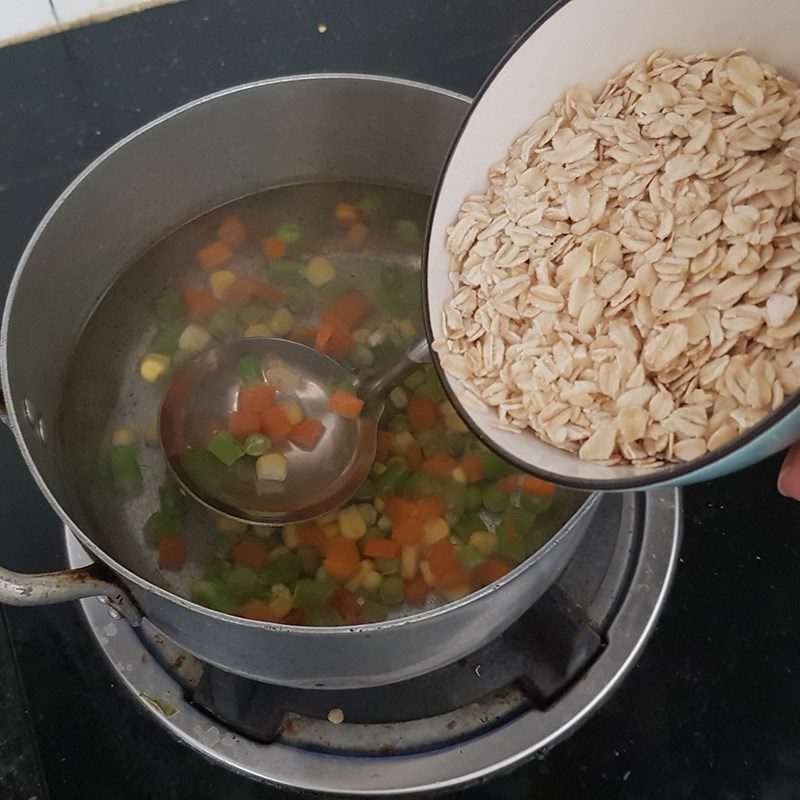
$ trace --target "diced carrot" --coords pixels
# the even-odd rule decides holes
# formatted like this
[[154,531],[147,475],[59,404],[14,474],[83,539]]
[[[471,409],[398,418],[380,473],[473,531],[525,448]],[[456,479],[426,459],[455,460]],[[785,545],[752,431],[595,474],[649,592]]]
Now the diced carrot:
[[472,571],[472,575],[475,580],[481,587],[492,583],[511,571],[511,567],[504,563],[490,558],[485,561]]
[[283,624],[303,626],[307,624],[307,620],[305,612],[303,609],[292,609],[282,620]]
[[366,238],[367,230],[366,226],[362,223],[356,222],[351,225],[345,238],[344,247],[349,250],[357,250],[361,248]]
[[481,463],[478,457],[473,455],[463,457],[460,463],[460,467],[464,472],[467,478],[468,483],[474,483],[480,481],[482,477],[482,468]]
[[319,315],[321,322],[330,327],[335,329],[336,328],[349,329],[351,326],[331,308],[321,310]]
[[444,503],[441,495],[433,494],[419,498],[415,503],[417,517],[424,522],[442,516],[444,508]]
[[520,489],[521,479],[521,475],[517,474],[507,476],[500,479],[496,482],[497,487],[509,494],[516,492]]
[[411,518],[395,524],[392,531],[392,537],[394,541],[401,545],[414,544],[418,542],[423,538],[424,530],[422,522],[415,518]]
[[384,510],[387,516],[389,516],[395,524],[408,520],[416,516],[417,511],[417,507],[415,503],[398,496],[388,496],[384,502]]
[[255,297],[256,290],[255,286],[256,282],[248,279],[237,279],[236,281],[223,289],[221,299],[226,303],[236,306],[244,305],[250,301]]
[[354,342],[352,335],[344,328],[333,328],[331,335],[325,345],[323,352],[335,358],[342,358],[350,351],[353,346]]
[[351,204],[345,203],[340,203],[336,205],[335,214],[335,218],[337,222],[343,225],[351,225],[359,220],[359,215],[356,207]]
[[164,537],[159,540],[159,566],[165,569],[178,570],[183,566],[185,558],[185,537],[181,536],[175,537]]
[[237,409],[241,411],[259,414],[262,414],[264,410],[275,405],[276,388],[268,384],[264,383],[251,386],[243,386],[239,388],[237,399]]
[[245,539],[237,543],[231,550],[231,557],[236,565],[245,566],[249,567],[257,572],[264,568],[268,560],[268,551],[263,547],[249,540]]
[[390,449],[394,440],[395,436],[393,432],[389,431],[377,430],[377,442],[376,457],[379,461],[383,461],[389,454]]
[[417,441],[412,441],[405,449],[405,456],[407,461],[407,465],[410,470],[415,471],[419,470],[424,461],[424,455],[421,447]]
[[364,405],[363,400],[348,392],[340,391],[336,391],[329,397],[328,406],[329,410],[343,417],[350,419],[354,419],[358,417]]
[[260,433],[261,427],[261,414],[256,412],[251,412],[238,410],[232,412],[228,418],[227,429],[231,436],[238,441],[243,441],[249,436],[256,433]]
[[399,557],[401,550],[400,544],[395,541],[388,539],[370,539],[364,544],[363,551],[364,555],[369,558],[395,558]]
[[328,538],[325,544],[325,551],[324,568],[328,575],[340,583],[344,583],[350,580],[358,573],[360,566],[360,556],[355,541],[342,537]]
[[280,304],[285,302],[288,298],[288,293],[281,288],[272,286],[262,281],[251,281],[254,285],[254,291],[253,298],[259,301],[271,304]]
[[342,618],[345,624],[358,624],[364,621],[360,605],[356,596],[343,586],[338,586],[331,597],[330,603],[332,607]]
[[318,352],[325,353],[327,344],[333,333],[333,328],[323,323],[318,329],[316,333],[314,342],[315,348]]
[[419,573],[413,578],[405,580],[405,599],[411,603],[420,604],[424,602],[427,596],[428,588],[421,573]]
[[339,296],[332,307],[332,311],[345,325],[351,329],[356,328],[366,315],[371,306],[371,302],[368,296],[364,292],[357,290],[346,292]]
[[425,472],[444,479],[451,477],[452,472],[456,465],[455,460],[450,456],[446,454],[439,454],[429,459],[425,460],[420,467],[421,471]]
[[433,401],[426,398],[415,396],[411,396],[408,401],[407,413],[410,425],[413,431],[417,432],[431,428],[437,424],[436,411],[436,406]]
[[286,254],[286,250],[285,243],[280,238],[273,236],[269,236],[261,239],[261,247],[266,256],[270,260],[275,260],[284,257]]
[[286,441],[294,426],[290,420],[286,411],[281,405],[275,405],[264,409],[262,413],[262,432],[274,442],[279,442]]
[[183,299],[187,314],[190,319],[195,322],[207,322],[216,313],[217,307],[216,299],[210,290],[200,289],[190,289],[183,292]]
[[202,267],[208,271],[212,271],[217,269],[231,259],[233,254],[227,243],[218,240],[198,251],[197,256],[198,261]]
[[555,485],[530,475],[525,475],[522,484],[522,489],[526,494],[546,497],[550,497],[554,494],[556,489]]
[[297,447],[301,449],[309,451],[314,449],[317,445],[324,431],[324,426],[320,420],[312,418],[305,418],[293,428],[289,436],[289,441]]
[[282,618],[275,614],[264,601],[253,598],[239,608],[236,612],[238,616],[255,621],[268,622],[282,622],[287,618]]
[[430,549],[429,556],[429,565],[435,579],[437,589],[444,590],[468,584],[468,577],[458,559],[455,547],[448,539],[442,539],[434,544]]
[[315,330],[305,326],[297,326],[290,332],[290,338],[299,342],[306,343],[313,343],[315,338]]
[[297,526],[297,536],[299,544],[305,546],[321,548],[325,546],[327,539],[323,530],[316,522],[308,522]]
[[240,218],[231,214],[225,218],[220,225],[218,231],[219,239],[224,243],[232,250],[237,250],[242,248],[246,244],[247,238],[246,227]]

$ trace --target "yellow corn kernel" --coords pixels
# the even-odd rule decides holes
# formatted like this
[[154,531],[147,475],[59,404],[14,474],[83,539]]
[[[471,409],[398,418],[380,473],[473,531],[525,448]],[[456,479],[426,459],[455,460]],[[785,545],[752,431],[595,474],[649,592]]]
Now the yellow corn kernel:
[[[269,562],[273,561],[279,557],[287,554],[290,552],[289,548],[284,545],[279,545],[274,547],[268,552],[267,557],[267,561]],[[258,528],[254,528],[254,533],[257,532]]]
[[374,506],[379,513],[383,511],[385,507],[385,503],[381,497],[375,497],[373,503]]
[[190,323],[183,331],[179,339],[179,349],[198,352],[204,349],[208,344],[211,338],[210,334],[204,327]]
[[338,516],[338,521],[341,531],[341,535],[347,539],[356,540],[361,538],[366,532],[367,526],[365,521],[355,506],[350,506],[339,511]]
[[293,400],[284,400],[277,403],[285,410],[290,422],[294,425],[299,424],[303,418],[303,414],[298,403]]
[[389,450],[394,455],[405,455],[416,443],[414,436],[409,432],[403,431],[394,435]]
[[333,538],[337,537],[341,535],[341,530],[338,522],[334,522],[327,525],[321,526],[321,529],[327,538]]
[[276,453],[267,453],[257,458],[256,465],[256,475],[259,480],[285,481],[287,475],[288,465],[288,461],[282,454]]
[[331,524],[338,521],[338,510],[328,513],[316,519],[317,524],[323,526]]
[[131,445],[136,441],[136,432],[130,428],[117,428],[112,435],[112,444],[116,447],[123,447]]
[[140,365],[140,374],[143,379],[154,384],[165,373],[169,366],[171,360],[166,355],[151,353],[144,356]]
[[378,513],[375,507],[370,503],[363,503],[356,506],[356,507],[364,520],[367,526],[375,525],[378,518]]
[[400,319],[398,323],[397,327],[402,336],[409,338],[413,337],[416,333],[416,328],[413,322],[409,319]]
[[305,273],[307,280],[314,286],[318,287],[330,282],[334,278],[336,273],[333,265],[328,259],[319,256],[311,259],[306,266]]
[[291,590],[284,584],[280,583],[276,583],[271,586],[270,590],[272,598],[281,597],[285,597],[292,598],[293,595]]
[[267,604],[270,612],[281,618],[285,617],[293,609],[293,599],[287,587],[283,587],[287,593],[278,593],[277,595],[275,591],[278,585],[272,587],[273,598]]
[[247,338],[268,338],[272,336],[272,332],[270,326],[265,323],[258,323],[248,327],[243,334]]
[[370,593],[374,593],[378,591],[381,581],[381,574],[374,570],[371,570],[364,575],[361,580],[361,588]]
[[294,326],[294,318],[291,312],[286,307],[280,307],[275,312],[270,323],[270,328],[273,334],[277,336],[285,336],[290,333]]
[[440,517],[437,517],[426,521],[423,525],[424,533],[423,540],[423,544],[429,547],[448,536],[450,532],[450,528],[446,520]]
[[361,587],[363,579],[368,573],[374,571],[374,564],[370,559],[365,559],[360,563],[359,571],[350,581],[345,584],[345,588],[352,592],[357,592]]
[[415,577],[418,571],[419,563],[419,546],[416,544],[402,546],[401,551],[401,576],[406,579],[411,579]]
[[468,478],[464,470],[460,467],[457,467],[452,470],[451,475],[454,481],[463,485],[466,485],[468,482]]
[[219,534],[234,535],[244,533],[249,527],[247,523],[221,515],[215,517],[215,529]]
[[237,277],[231,270],[219,270],[211,273],[209,277],[209,284],[211,291],[215,298],[223,300],[227,289],[237,281]]
[[292,550],[297,549],[299,545],[299,540],[298,536],[297,525],[293,524],[290,524],[283,527],[281,534],[282,541],[286,547]]
[[442,590],[441,593],[447,601],[451,602],[462,598],[470,594],[471,589],[467,584],[449,589]]
[[496,553],[499,547],[499,540],[496,533],[485,531],[476,531],[471,534],[469,538],[469,544],[476,548],[482,555],[489,557]]
[[419,566],[419,570],[426,584],[430,588],[434,588],[436,581],[428,561],[420,561]]

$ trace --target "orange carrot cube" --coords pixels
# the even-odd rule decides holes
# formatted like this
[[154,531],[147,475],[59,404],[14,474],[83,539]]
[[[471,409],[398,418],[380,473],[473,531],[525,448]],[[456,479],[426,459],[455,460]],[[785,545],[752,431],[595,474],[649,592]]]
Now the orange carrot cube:
[[197,252],[197,260],[204,269],[210,272],[217,269],[229,261],[232,257],[232,252],[229,246],[221,240],[218,240]]

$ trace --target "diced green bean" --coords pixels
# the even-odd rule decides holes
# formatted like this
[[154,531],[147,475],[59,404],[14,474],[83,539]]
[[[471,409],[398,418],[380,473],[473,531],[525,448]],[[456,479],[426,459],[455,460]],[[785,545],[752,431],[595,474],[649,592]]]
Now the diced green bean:
[[243,446],[244,451],[247,455],[256,457],[264,454],[268,452],[271,446],[271,440],[267,437],[261,434],[256,433],[248,436],[245,440]]
[[309,611],[307,615],[308,624],[315,627],[335,627],[343,624],[343,620],[334,609],[328,607],[324,608],[316,608]]
[[384,574],[381,579],[378,595],[381,600],[389,605],[397,605],[403,602],[405,598],[405,590],[404,581],[401,575],[397,574]]
[[293,592],[295,606],[299,608],[317,608],[325,604],[333,593],[337,585],[330,579],[320,580],[299,579],[296,584]]
[[163,538],[168,538],[175,537],[181,534],[182,523],[180,515],[170,511],[160,510],[153,513],[146,521],[144,527],[144,532],[147,538],[153,541],[157,541]]
[[350,353],[350,357],[354,364],[358,367],[364,368],[372,366],[375,362],[374,352],[365,345],[361,343],[356,343],[353,347]]
[[232,565],[227,561],[220,558],[213,558],[205,566],[203,574],[205,579],[210,580],[222,577],[232,569]]
[[243,456],[244,452],[240,446],[227,431],[220,431],[215,434],[207,445],[207,449],[225,465],[230,466]]
[[301,572],[301,563],[300,559],[296,553],[290,552],[279,556],[270,562],[263,568],[259,574],[260,580],[266,585],[271,586],[279,583],[287,586],[291,586],[300,578]]
[[264,322],[271,313],[269,307],[263,304],[250,304],[237,310],[237,317],[241,324],[246,327]]
[[467,442],[467,435],[457,431],[445,431],[445,437],[447,446],[447,450],[450,455],[454,457],[459,458],[465,454]]
[[182,497],[179,491],[170,485],[166,485],[159,488],[159,499],[160,509],[165,512],[175,514],[179,516],[183,513],[183,506]]
[[283,222],[278,227],[275,236],[287,244],[295,244],[300,238],[301,228],[298,222]]
[[438,403],[446,398],[446,393],[437,378],[431,378],[415,389],[414,393],[418,396]]
[[407,414],[396,414],[389,420],[388,428],[390,431],[395,433],[410,432],[410,423]]
[[426,371],[419,369],[411,373],[403,382],[407,388],[413,391],[426,382]]
[[370,598],[366,598],[362,606],[362,616],[366,622],[371,623],[384,621],[388,615],[388,609],[386,605]]
[[241,326],[235,311],[231,310],[224,310],[214,314],[209,323],[208,328],[209,332],[215,337],[220,339],[241,333]]
[[420,229],[417,223],[411,220],[397,220],[395,224],[395,231],[398,237],[403,241],[409,244],[418,244],[421,240],[421,234]]
[[467,486],[465,489],[465,507],[469,510],[478,510],[482,507],[483,493],[479,486]]
[[236,600],[243,601],[252,597],[262,588],[257,574],[252,568],[245,566],[235,566],[222,578],[225,586],[228,591]]
[[422,449],[425,458],[432,458],[438,455],[446,454],[448,451],[448,446],[446,432],[440,428],[435,427],[420,431],[416,434],[416,438]]
[[453,527],[453,531],[461,538],[468,538],[471,533],[478,531],[483,531],[487,530],[487,525],[476,511],[466,511],[458,520]]
[[486,487],[483,492],[482,502],[487,511],[498,514],[504,512],[509,503],[509,495],[497,486],[493,484]]
[[374,498],[374,489],[371,481],[368,477],[361,485],[354,495],[354,500],[366,501]]
[[535,515],[540,514],[547,510],[551,504],[551,498],[526,494],[522,493],[517,501],[520,508],[529,513]]
[[399,558],[374,558],[374,564],[377,571],[384,575],[400,572],[401,563]]
[[374,192],[365,192],[360,201],[358,202],[357,207],[360,213],[367,217],[372,217],[383,207],[383,201],[380,195]]
[[181,295],[174,293],[167,293],[156,299],[156,310],[157,314],[162,320],[169,321],[175,321],[184,315],[185,311],[185,305]]
[[294,259],[282,258],[273,260],[269,264],[269,274],[272,281],[278,285],[285,288],[298,285],[305,282],[303,262]]
[[221,578],[210,580],[198,580],[193,582],[190,588],[190,594],[193,601],[210,609],[229,614],[234,614],[236,609],[236,602],[227,590]]
[[315,296],[313,287],[307,284],[301,283],[288,289],[287,307],[295,314],[304,314],[313,310],[315,305]]
[[478,457],[481,463],[483,478],[487,480],[496,480],[514,474],[516,471],[515,467],[491,451],[484,448],[479,452]]
[[487,558],[475,547],[468,544],[458,549],[457,556],[461,564],[465,571],[470,572],[482,564]]
[[301,571],[302,575],[309,578],[314,576],[322,561],[320,552],[317,548],[308,546],[302,546],[297,549],[297,554],[300,561]]
[[179,467],[188,484],[207,490],[213,490],[224,475],[224,468],[218,459],[205,449],[190,450],[180,461]]
[[154,338],[150,347],[150,352],[165,355],[171,355],[179,348],[179,340],[185,326],[179,322],[172,322],[163,326],[158,332]]
[[421,497],[439,492],[441,488],[441,483],[436,477],[427,473],[418,472],[411,475],[403,487],[402,492],[403,497],[411,500],[415,500]]
[[461,517],[466,507],[466,487],[459,483],[453,480],[447,480],[442,490],[442,497],[444,504],[444,509],[452,522]]
[[401,461],[395,461],[388,464],[386,470],[381,474],[374,478],[373,484],[378,495],[397,494],[401,489],[410,475],[409,471]]
[[142,482],[142,474],[137,458],[136,451],[133,447],[125,446],[112,448],[109,454],[109,467],[113,481],[119,488],[129,487]]

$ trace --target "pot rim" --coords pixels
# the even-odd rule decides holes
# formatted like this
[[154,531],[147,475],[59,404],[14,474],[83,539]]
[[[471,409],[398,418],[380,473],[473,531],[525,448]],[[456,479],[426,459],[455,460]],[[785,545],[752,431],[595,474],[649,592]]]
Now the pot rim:
[[0,385],[7,400],[8,422],[24,460],[41,492],[66,526],[71,530],[86,549],[125,581],[195,613],[200,613],[212,619],[254,628],[261,628],[293,635],[334,636],[370,635],[382,630],[402,627],[431,619],[472,604],[497,591],[527,571],[567,536],[578,521],[595,509],[602,495],[596,492],[588,496],[574,514],[549,541],[533,555],[497,581],[460,599],[419,613],[396,619],[356,626],[326,627],[310,627],[260,622],[218,612],[195,603],[154,584],[133,572],[110,556],[83,532],[53,495],[28,450],[12,398],[8,364],[8,333],[15,294],[25,267],[43,232],[64,203],[83,181],[108,158],[137,137],[157,126],[194,108],[232,94],[284,83],[323,80],[353,80],[384,84],[393,84],[435,93],[464,102],[469,108],[470,98],[462,94],[429,84],[389,76],[338,72],[334,73],[307,73],[260,80],[223,89],[196,99],[168,111],[123,137],[104,151],[82,170],[61,193],[39,223],[24,250],[16,268],[6,298],[0,330]]

